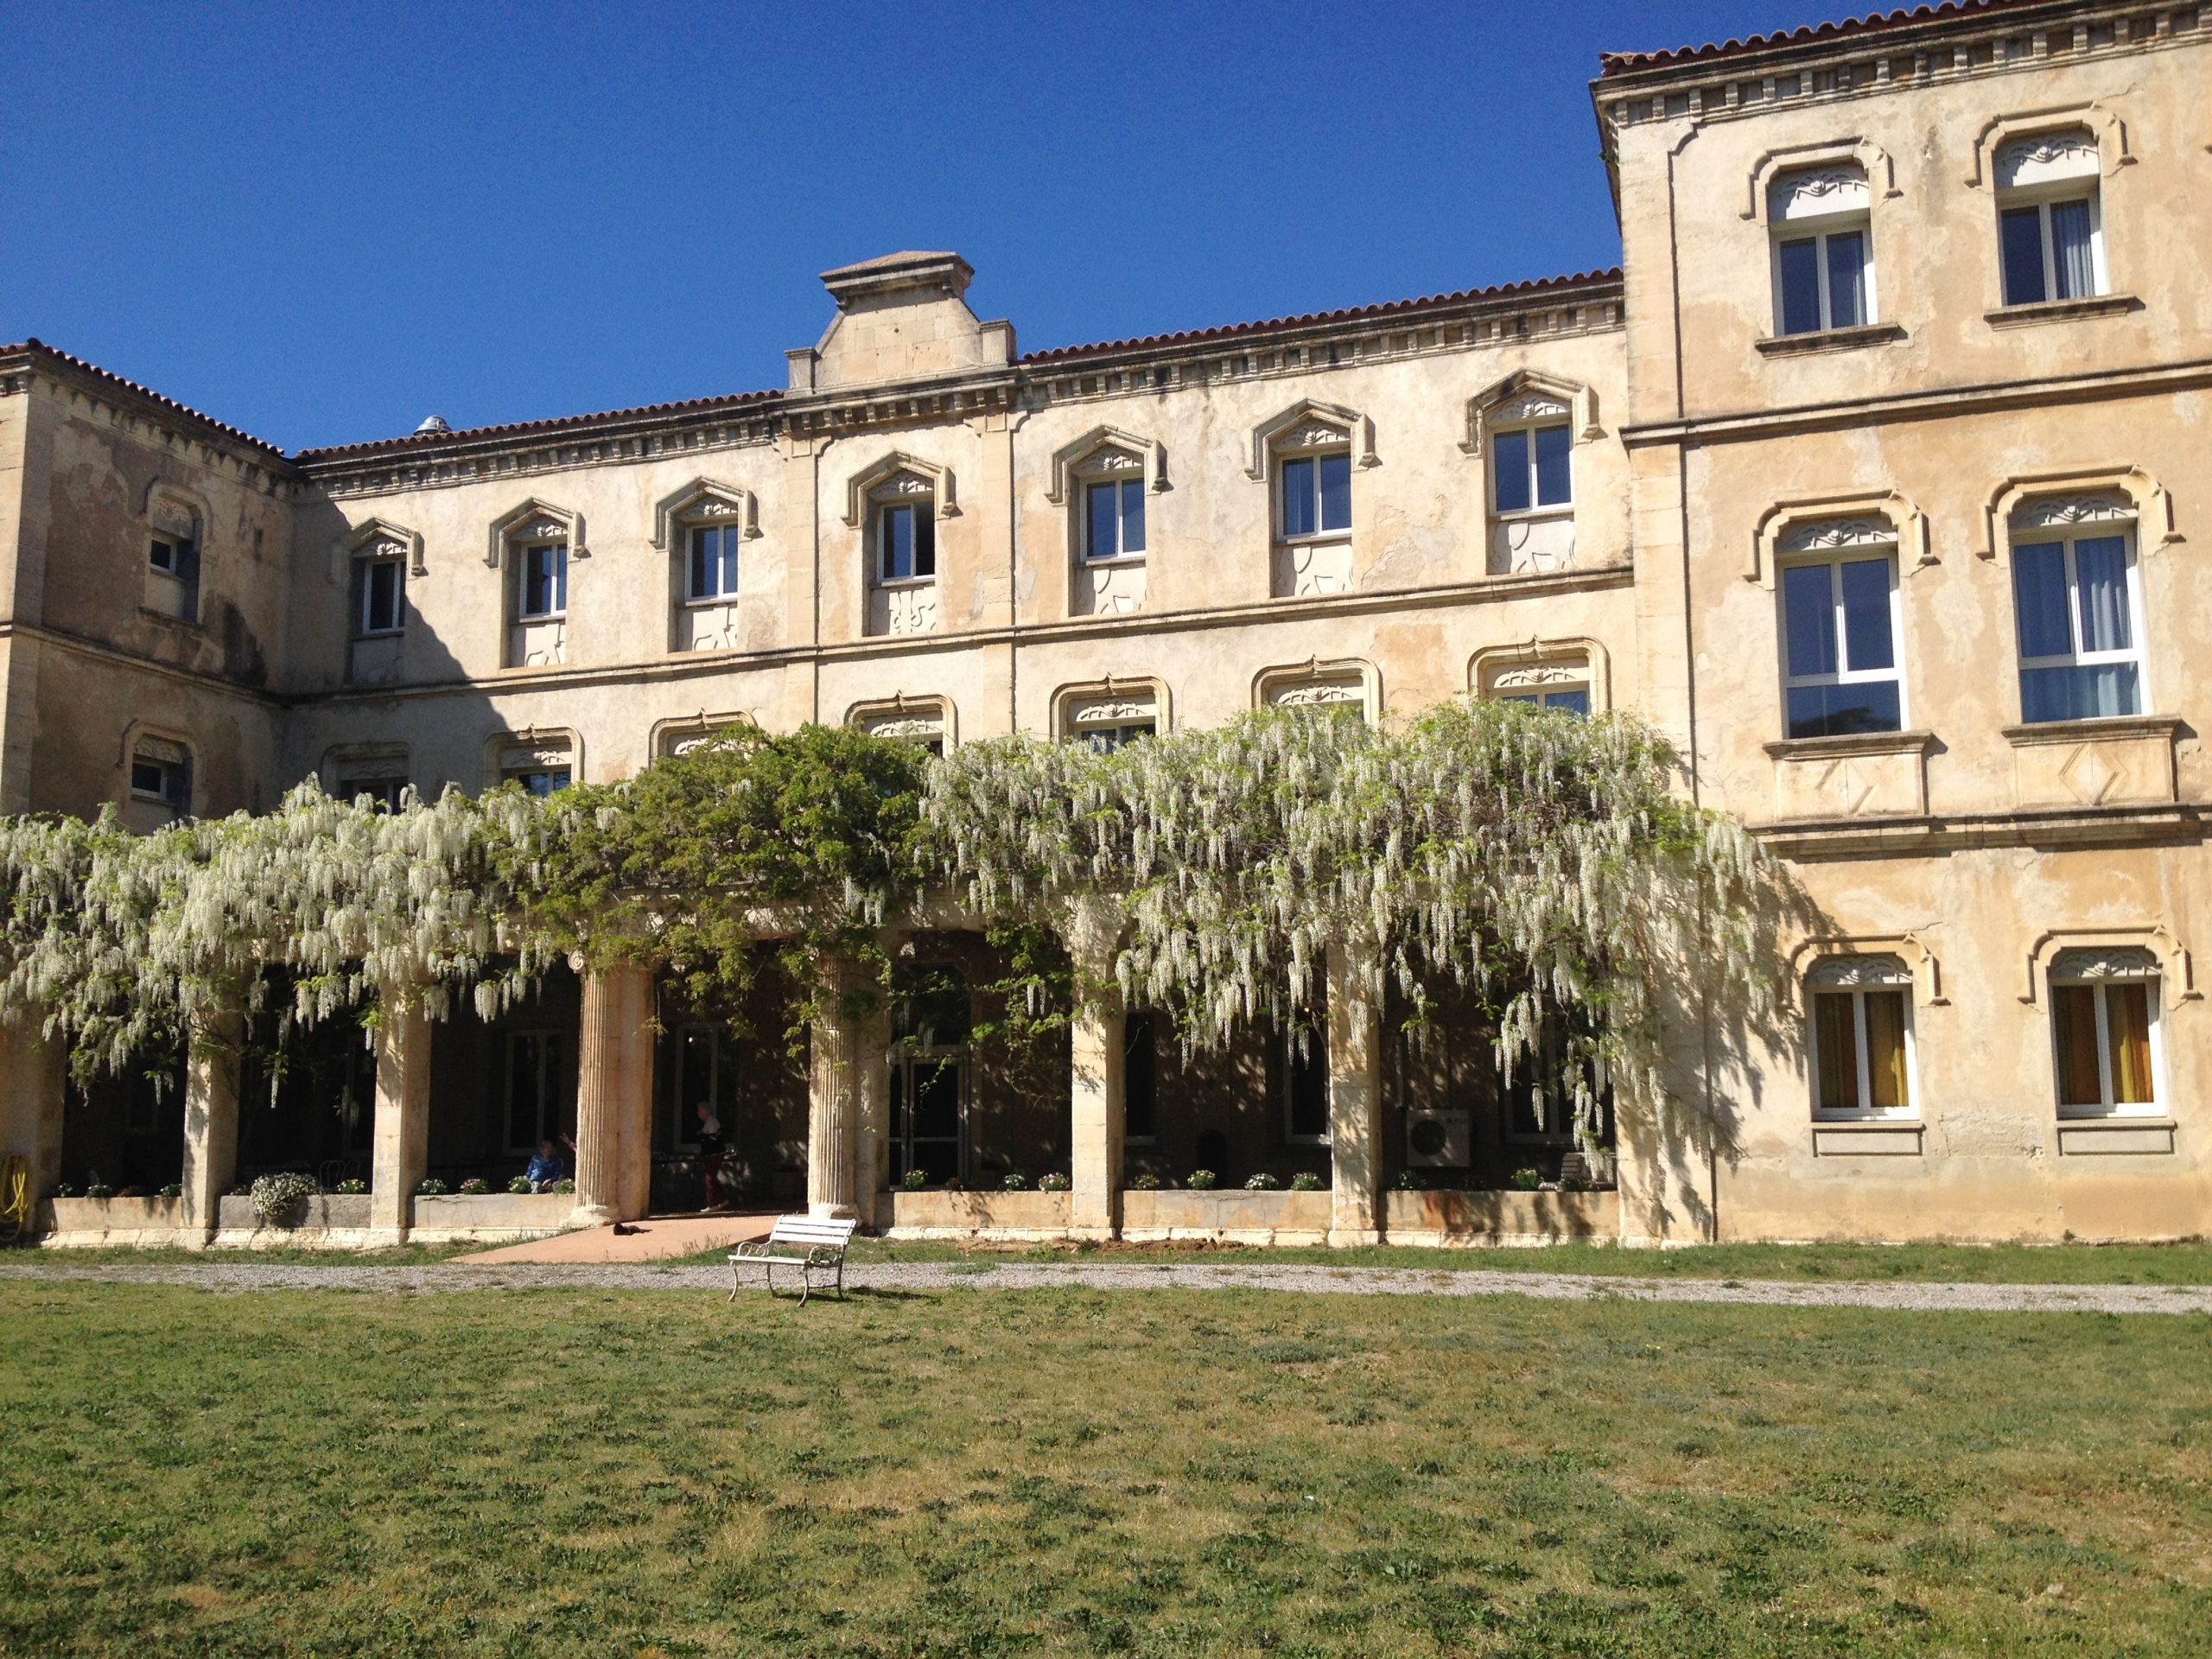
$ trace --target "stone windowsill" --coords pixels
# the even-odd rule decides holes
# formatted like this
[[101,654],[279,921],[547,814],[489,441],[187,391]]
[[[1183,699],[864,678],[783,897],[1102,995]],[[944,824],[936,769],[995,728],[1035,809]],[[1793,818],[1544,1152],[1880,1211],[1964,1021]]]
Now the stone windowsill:
[[1999,307],[1985,313],[1986,320],[1994,327],[2024,327],[2044,322],[2116,315],[2143,308],[2143,302],[2131,294],[2114,294]]
[[1878,322],[1866,325],[1760,338],[1752,343],[1762,355],[1775,356],[1817,353],[1848,350],[1905,340],[1905,328],[1895,322]]
[[679,607],[686,612],[724,608],[736,605],[739,601],[739,595],[733,593],[728,594],[689,599],[681,601]]
[[1084,568],[1095,569],[1117,569],[1144,566],[1147,557],[1145,551],[1100,557],[1085,556],[1079,562]]
[[919,590],[934,587],[936,580],[934,575],[923,576],[902,578],[879,579],[873,584],[878,591],[891,592]]
[[203,625],[195,618],[188,618],[173,612],[143,605],[139,608],[140,616],[177,628],[197,633],[204,632]]
[[1884,1118],[1815,1119],[1811,1126],[1814,1154],[1817,1157],[1851,1156],[1921,1156],[1926,1124],[1916,1116]]
[[398,640],[404,637],[404,628],[394,628],[371,632],[362,632],[353,633],[350,637],[350,644],[359,645]]
[[1851,756],[1919,753],[1924,755],[1933,748],[1937,740],[1931,730],[1914,729],[1895,732],[1854,734],[1773,741],[1763,745],[1766,753],[1776,760],[1815,760]]
[[1574,505],[1570,501],[1515,511],[1497,512],[1492,515],[1497,523],[1503,524],[1515,524],[1572,519],[1574,515]]
[[2179,737],[2183,724],[2178,717],[2165,715],[2136,715],[2037,722],[2002,728],[2001,735],[2015,748],[2050,744],[2071,744],[2103,740],[2164,738],[2171,741]]
[[2060,1118],[2056,1125],[2060,1155],[2171,1155],[2176,1151],[2177,1120],[2166,1116],[2129,1116],[2117,1115],[2094,1117]]

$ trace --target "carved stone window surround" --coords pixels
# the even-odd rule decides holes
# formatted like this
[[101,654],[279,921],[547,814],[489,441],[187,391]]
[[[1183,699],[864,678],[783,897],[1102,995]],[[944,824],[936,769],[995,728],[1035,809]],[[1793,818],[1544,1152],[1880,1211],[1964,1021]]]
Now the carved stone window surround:
[[1975,137],[1964,182],[1970,188],[1996,187],[1999,152],[2022,140],[2046,135],[2060,138],[2071,130],[2086,130],[2096,145],[2101,174],[2115,177],[2120,169],[2135,162],[2125,120],[2102,99],[1997,116],[1987,122]]
[[1375,449],[1372,418],[1350,408],[1308,399],[1302,400],[1254,429],[1252,435],[1252,461],[1246,475],[1254,481],[1267,482],[1272,476],[1274,454],[1340,447],[1350,448],[1355,468],[1363,469],[1381,464]]
[[536,765],[550,767],[566,766],[572,783],[583,782],[583,745],[580,732],[574,728],[528,727],[494,734],[486,741],[482,752],[486,789],[499,786],[508,772]]
[[648,755],[653,759],[668,758],[685,753],[733,726],[758,727],[758,721],[751,712],[740,710],[712,714],[702,710],[693,715],[666,719],[655,722],[648,733]]
[[[934,497],[935,517],[941,520],[959,516],[953,470],[903,451],[892,451],[848,480],[843,522],[849,528],[861,529],[870,516],[871,505],[878,501],[929,493]],[[922,488],[909,488],[901,482],[901,474],[921,482]]]
[[2092,319],[2130,314],[2143,308],[2143,301],[2130,293],[2109,293],[2101,295],[2012,306],[2001,306],[1985,312],[1985,320],[1993,327],[2005,328],[2031,326],[2042,323]]
[[1795,948],[1790,959],[1790,983],[1801,987],[1808,985],[1820,964],[1831,959],[1894,957],[1902,963],[1913,986],[1916,1003],[1929,1007],[1950,1006],[1943,991],[1941,960],[1919,931],[1909,931],[1892,935],[1863,934],[1819,936],[1803,940]]
[[2167,925],[2160,922],[2130,926],[2100,928],[2054,928],[2040,932],[2031,943],[2027,955],[2025,984],[2018,1000],[2033,1007],[2053,976],[2052,969],[2063,953],[2073,950],[2137,950],[2147,952],[2158,963],[2158,971],[2173,1003],[2202,1001],[2203,994],[2194,985],[2192,955]]
[[1077,734],[1084,728],[1151,719],[1156,732],[1166,733],[1171,727],[1171,697],[1166,681],[1154,677],[1123,677],[1108,675],[1104,679],[1063,686],[1053,693],[1052,729],[1056,737],[1065,738]]
[[[1770,589],[1777,585],[1777,560],[1790,553],[1825,547],[1891,545],[1897,550],[1903,575],[1936,563],[1929,545],[1928,520],[1916,505],[1897,492],[1796,498],[1777,502],[1767,509],[1755,526],[1745,579]],[[1861,540],[1817,540],[1822,527],[1860,524],[1887,525],[1888,536],[1869,533]]]
[[951,699],[935,696],[910,696],[897,692],[889,699],[855,703],[847,710],[844,724],[879,736],[914,742],[937,741],[948,753],[957,743],[957,714]]
[[1332,659],[1309,658],[1305,664],[1281,665],[1262,670],[1253,679],[1255,708],[1332,706],[1358,707],[1370,721],[1379,721],[1382,713],[1382,688],[1379,673],[1372,664],[1357,658]]
[[[1473,457],[1484,454],[1489,432],[1560,419],[1568,422],[1576,444],[1602,436],[1596,391],[1589,386],[1530,369],[1519,369],[1478,391],[1465,405],[1465,435],[1460,445],[1463,454]],[[1556,406],[1554,410],[1537,411],[1535,401]]]
[[1893,161],[1882,148],[1869,139],[1859,137],[1783,147],[1762,153],[1746,178],[1745,204],[1739,217],[1770,230],[1770,193],[1773,183],[1783,174],[1815,173],[1826,168],[1855,166],[1859,169],[1871,206],[1902,197]]
[[1590,712],[1593,716],[1610,711],[1610,653],[1602,643],[1589,638],[1564,638],[1554,639],[1533,639],[1478,650],[1469,659],[1468,686],[1477,696],[1491,696],[1510,690],[1543,689],[1547,685],[1583,684],[1588,688]]
[[560,542],[568,544],[569,561],[577,562],[590,556],[585,542],[584,517],[581,512],[556,505],[534,496],[493,521],[490,530],[486,563],[491,568],[502,569],[510,546]]
[[2126,514],[2084,505],[2074,518],[2052,518],[2035,512],[2037,502],[2048,499],[2094,503],[2098,498],[2121,497],[2133,505],[2139,556],[2147,555],[2185,539],[2177,526],[2172,496],[2155,478],[2139,467],[2116,467],[2096,470],[2022,474],[2003,480],[1985,506],[1985,544],[1977,550],[1980,556],[2008,566],[2010,546],[2017,520],[2020,528],[2040,529],[2064,523],[2126,522]]
[[1064,505],[1078,493],[1072,488],[1074,480],[1088,470],[1092,461],[1104,451],[1117,451],[1136,461],[1149,493],[1159,493],[1170,488],[1165,446],[1160,441],[1140,436],[1116,427],[1103,425],[1094,428],[1054,452],[1051,461],[1046,499],[1055,506]]
[[739,524],[744,539],[760,538],[759,499],[751,490],[700,476],[661,499],[655,505],[652,544],[658,548],[681,551],[686,531],[694,525]]

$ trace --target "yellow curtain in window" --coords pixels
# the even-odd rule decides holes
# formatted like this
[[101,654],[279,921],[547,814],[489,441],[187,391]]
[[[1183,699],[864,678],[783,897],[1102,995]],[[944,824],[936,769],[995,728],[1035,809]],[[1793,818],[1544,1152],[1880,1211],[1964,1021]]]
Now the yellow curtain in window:
[[1867,1040],[1871,1105],[1878,1110],[1908,1110],[1911,1104],[1906,1061],[1904,995],[1904,991],[1867,991],[1864,999]]
[[1823,1110],[1856,1110],[1859,1106],[1856,1046],[1852,995],[1847,993],[1815,995],[1814,999],[1817,1107]]
[[2094,987],[2081,985],[2064,985],[2052,987],[2052,1015],[2056,1034],[2056,1065],[2061,1104],[2068,1106],[2101,1106],[2102,1094],[2099,1072]]
[[2107,1030],[2110,1045],[2115,1104],[2149,1103],[2153,1100],[2149,1030],[2151,985],[2141,982],[2109,984],[2106,988]]

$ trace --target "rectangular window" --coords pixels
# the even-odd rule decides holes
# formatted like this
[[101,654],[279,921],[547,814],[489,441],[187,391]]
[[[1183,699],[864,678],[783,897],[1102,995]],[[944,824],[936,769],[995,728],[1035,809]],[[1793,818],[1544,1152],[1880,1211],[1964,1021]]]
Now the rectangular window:
[[1872,988],[1818,991],[1813,994],[1815,1103],[1821,1113],[1849,1116],[1899,1116],[1913,1110],[1909,1061],[1909,1006],[1905,988]]
[[520,584],[518,615],[525,619],[564,615],[569,548],[565,543],[529,545],[523,549],[519,565]]
[[1098,753],[1111,753],[1131,742],[1153,736],[1155,730],[1154,721],[1144,719],[1110,725],[1088,726],[1078,728],[1076,734],[1077,739]]
[[1857,327],[1872,321],[1868,276],[1868,234],[1864,224],[1851,228],[1834,230],[1780,241],[1776,247],[1776,277],[1779,333],[1789,335]]
[[156,536],[150,540],[149,557],[149,564],[153,569],[172,575],[181,575],[183,561],[180,545],[170,538]]
[[2097,229],[2092,200],[2084,198],[2037,202],[2004,209],[2000,214],[2000,241],[2005,302],[2008,306],[2088,297],[2102,291],[2097,269]]
[[148,798],[165,801],[168,798],[168,769],[162,762],[140,759],[133,760],[131,770],[132,794]]
[[2063,541],[2015,544],[2013,551],[2024,721],[2029,723],[2136,715],[2141,711],[2140,662],[2133,617],[2134,566],[2127,536],[2075,537]]
[[556,1033],[546,1032],[510,1032],[507,1036],[506,1077],[507,1152],[515,1154],[534,1154],[542,1140],[557,1138],[560,1128],[557,1090],[560,1040]]
[[1886,554],[1871,558],[1853,556],[1788,566],[1782,571],[1788,737],[1795,738],[1898,731],[1902,723],[1901,692],[1895,645],[1897,598],[1894,557]]
[[1503,693],[1499,700],[1585,716],[1589,714],[1589,691],[1586,686],[1563,686],[1522,692]]
[[1492,437],[1493,511],[1502,515],[1572,504],[1571,430],[1565,423],[1533,428],[1512,429],[1496,433]]
[[362,562],[358,567],[360,592],[359,626],[364,636],[399,632],[403,622],[404,567],[397,559]]
[[1128,1014],[1124,1020],[1124,1141],[1150,1146],[1158,1141],[1155,1029],[1154,1016],[1146,1011]]
[[407,781],[404,778],[378,776],[342,779],[337,791],[339,798],[350,804],[364,797],[368,797],[374,810],[388,813],[399,811]]
[[546,766],[509,769],[503,773],[503,781],[520,784],[528,793],[542,798],[570,786],[571,771],[568,766]]
[[1287,1140],[1294,1143],[1321,1144],[1329,1141],[1330,1123],[1329,1103],[1330,1065],[1327,1046],[1325,993],[1316,995],[1313,1005],[1302,1011],[1300,1024],[1284,1033],[1285,1090],[1285,1125]]
[[1086,516],[1086,556],[1094,561],[1141,554],[1145,550],[1145,491],[1141,480],[1091,482],[1085,486]]
[[690,566],[687,598],[695,601],[732,598],[738,593],[740,531],[734,524],[693,527],[690,537]]
[[190,761],[180,746],[163,741],[150,741],[133,753],[130,772],[131,794],[134,798],[158,802],[181,816],[188,810],[191,789]]
[[934,510],[927,505],[901,504],[881,508],[878,518],[880,579],[886,582],[934,578]]
[[2158,1008],[2158,980],[2152,978],[2051,985],[2055,1062],[2061,1112],[2069,1116],[2155,1110],[2154,1046]]
[[1348,453],[1286,460],[1281,467],[1281,532],[1285,539],[1344,531],[1351,526],[1351,463]]

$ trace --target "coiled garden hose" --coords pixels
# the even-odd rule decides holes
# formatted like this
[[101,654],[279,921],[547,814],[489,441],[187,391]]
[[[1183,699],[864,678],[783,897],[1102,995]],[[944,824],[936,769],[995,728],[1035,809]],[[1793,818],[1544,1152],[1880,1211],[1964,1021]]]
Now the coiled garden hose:
[[30,1224],[33,1203],[30,1160],[20,1153],[0,1155],[0,1244],[14,1243]]

